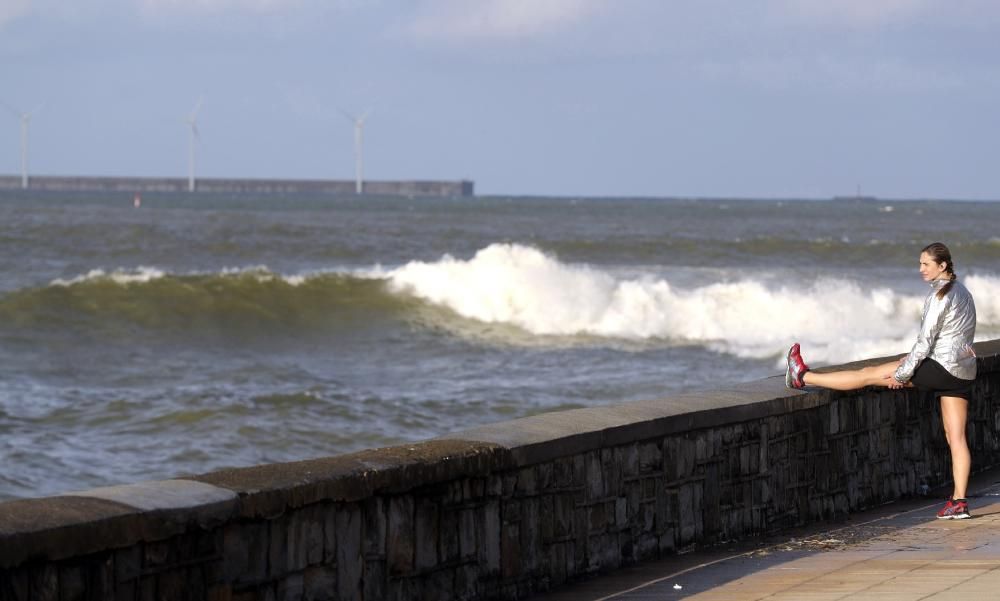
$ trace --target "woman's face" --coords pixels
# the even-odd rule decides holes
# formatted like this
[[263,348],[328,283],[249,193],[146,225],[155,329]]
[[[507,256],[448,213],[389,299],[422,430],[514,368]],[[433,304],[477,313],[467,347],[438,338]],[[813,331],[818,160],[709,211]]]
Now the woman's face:
[[946,270],[947,266],[947,262],[938,263],[927,253],[925,252],[920,254],[920,264],[919,271],[924,281],[928,282],[939,279],[948,274]]

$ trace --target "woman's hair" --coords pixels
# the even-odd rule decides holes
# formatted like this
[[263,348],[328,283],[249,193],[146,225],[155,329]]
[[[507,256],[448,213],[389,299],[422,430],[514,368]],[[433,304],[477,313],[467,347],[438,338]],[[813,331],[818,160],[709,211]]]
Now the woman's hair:
[[950,291],[957,276],[954,270],[954,266],[950,251],[947,246],[939,242],[928,244],[921,252],[926,253],[938,264],[943,262],[947,263],[946,271],[950,276],[950,281],[941,288],[937,293],[937,298],[941,299]]

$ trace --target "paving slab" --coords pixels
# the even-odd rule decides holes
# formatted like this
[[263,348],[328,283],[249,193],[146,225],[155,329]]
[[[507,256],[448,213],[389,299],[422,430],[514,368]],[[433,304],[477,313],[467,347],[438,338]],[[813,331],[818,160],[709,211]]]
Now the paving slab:
[[945,500],[932,497],[906,500],[854,515],[842,524],[798,530],[762,541],[701,549],[658,561],[648,562],[534,597],[534,601],[622,601],[687,599],[693,601],[971,601],[1000,598],[1000,468],[976,475],[970,485],[970,507],[973,517],[966,520],[937,520],[934,514]]

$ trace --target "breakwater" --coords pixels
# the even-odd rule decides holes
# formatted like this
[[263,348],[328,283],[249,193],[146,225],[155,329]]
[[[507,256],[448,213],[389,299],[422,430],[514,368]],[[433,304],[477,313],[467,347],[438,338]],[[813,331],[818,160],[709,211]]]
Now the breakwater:
[[[0,598],[241,599],[517,599],[570,581],[698,545],[757,535],[815,521],[833,519],[948,482],[948,455],[934,399],[911,390],[868,389],[852,392],[786,390],[779,376],[727,388],[644,402],[552,413],[467,430],[429,441],[307,461],[228,470],[201,475],[0,503]],[[976,344],[979,366],[967,431],[976,470],[1000,463],[1000,340]]]
[[[153,193],[188,193],[189,183],[187,178],[47,176],[31,176],[27,190],[45,192]],[[311,194],[316,195],[352,195],[356,193],[356,183],[352,180],[247,179],[241,178],[198,178],[195,182],[195,193],[208,193],[279,195]],[[363,191],[367,195],[390,196],[469,197],[474,196],[474,182],[466,180],[446,181],[424,180],[373,180],[364,182]],[[0,176],[0,190],[22,190],[22,180],[18,176]]]

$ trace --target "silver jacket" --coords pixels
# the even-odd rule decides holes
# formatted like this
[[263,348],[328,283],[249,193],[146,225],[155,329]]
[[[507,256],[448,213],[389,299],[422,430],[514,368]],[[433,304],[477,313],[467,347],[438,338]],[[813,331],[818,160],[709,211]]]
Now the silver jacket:
[[920,330],[915,344],[893,376],[900,383],[908,383],[919,364],[926,358],[933,359],[955,377],[965,380],[976,379],[976,357],[972,347],[976,325],[976,311],[973,299],[968,290],[957,280],[941,300],[937,298],[937,293],[949,280],[935,280],[930,283],[932,288],[924,303]]

